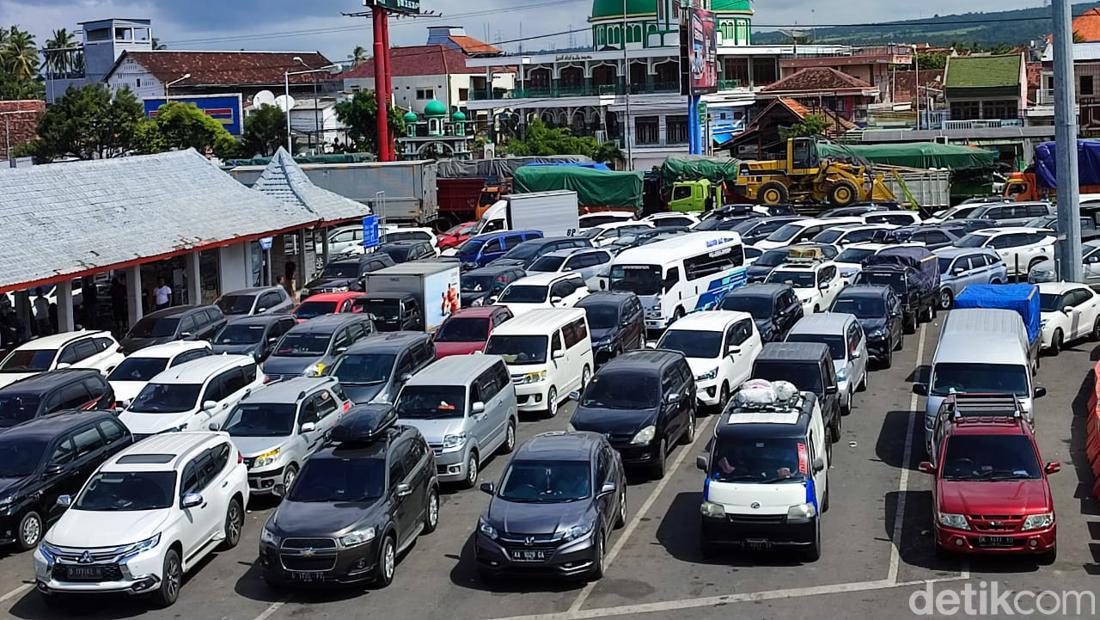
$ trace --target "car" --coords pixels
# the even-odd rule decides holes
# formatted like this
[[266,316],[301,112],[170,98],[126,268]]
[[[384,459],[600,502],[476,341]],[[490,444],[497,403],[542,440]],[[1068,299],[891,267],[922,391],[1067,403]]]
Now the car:
[[226,317],[233,319],[241,317],[269,314],[289,314],[293,308],[294,303],[284,287],[277,286],[244,289],[223,294],[214,303]]
[[746,549],[786,548],[800,550],[808,561],[818,561],[821,551],[822,514],[829,509],[831,443],[819,400],[813,392],[799,390],[789,383],[753,380],[746,383],[719,420],[705,455],[696,457],[696,467],[706,474],[702,493],[699,547],[704,557],[714,557],[721,547],[734,546]]
[[604,247],[610,245],[620,238],[633,236],[639,233],[643,233],[654,229],[655,227],[652,223],[632,220],[602,224],[581,230],[577,236],[588,240],[593,247]]
[[421,534],[430,534],[438,525],[440,506],[436,461],[422,434],[412,427],[395,424],[396,416],[389,405],[365,405],[354,408],[333,432],[333,441],[307,459],[301,472],[290,487],[276,486],[283,499],[264,525],[259,542],[259,562],[265,582],[278,589],[370,582],[381,588],[392,583],[400,555],[414,543]]
[[[338,227],[327,233],[328,236],[329,256],[338,256],[349,253],[363,246],[363,227],[361,224],[348,226]],[[319,256],[323,251],[323,247],[316,247],[315,254]]]
[[433,253],[438,255],[437,249],[439,240],[433,229],[421,227],[386,227],[381,232],[380,239],[381,243],[386,244],[401,241],[423,241],[428,242],[433,249]]
[[598,288],[596,277],[599,272],[609,266],[613,259],[612,253],[605,249],[571,249],[567,250],[557,250],[543,255],[534,261],[527,269],[527,275],[535,275],[541,273],[576,273],[580,274],[590,289]]
[[786,263],[779,265],[768,276],[764,282],[771,284],[785,284],[793,288],[802,305],[805,315],[823,311],[830,306],[838,293],[846,286],[846,282],[840,277],[837,265],[831,261],[819,259],[802,260],[797,258],[793,261],[789,259]]
[[481,306],[462,310],[448,317],[434,335],[435,348],[437,359],[455,355],[467,355],[481,352],[494,329],[513,317],[510,310],[503,306]]
[[368,298],[364,292],[349,292],[323,293],[312,295],[296,307],[293,312],[293,317],[299,324],[321,316],[334,314],[357,313],[356,303]]
[[783,381],[791,383],[799,390],[814,393],[817,397],[826,428],[827,444],[838,442],[842,423],[838,381],[830,348],[826,344],[799,342],[767,343],[755,362],[752,375],[753,379],[763,379],[770,382]]
[[1023,226],[1030,220],[1034,218],[1056,214],[1056,208],[1049,202],[1008,202],[983,205],[968,214],[967,219],[989,220],[989,228],[998,227],[1004,227]]
[[343,416],[351,410],[352,404],[335,378],[331,377],[314,378],[298,377],[264,385],[251,392],[235,405],[219,430],[227,432],[247,465],[250,493],[254,496],[273,494],[278,483],[290,487],[308,456],[320,448]]
[[436,245],[439,250],[446,250],[456,247],[468,239],[475,234],[480,223],[477,221],[471,221],[458,224],[439,235]]
[[905,333],[915,333],[921,322],[930,322],[937,316],[940,275],[938,257],[924,247],[911,245],[890,247],[863,260],[863,267],[852,282],[859,285],[888,286],[893,289],[902,305]]
[[1053,258],[1056,239],[1054,232],[1047,230],[1017,227],[1013,228],[992,228],[974,232],[959,240],[954,246],[967,249],[986,248],[994,250],[1001,258],[1006,265],[1010,276],[1026,277],[1030,271],[1044,261]]
[[631,211],[600,211],[579,216],[579,224],[578,228],[582,230],[606,224],[633,221],[636,215]]
[[867,386],[869,357],[866,337],[860,323],[854,315],[848,314],[825,312],[804,317],[790,331],[786,339],[786,343],[819,343],[828,345],[836,375],[841,414],[848,415],[852,410],[855,391],[865,391]]
[[482,465],[495,453],[509,454],[515,449],[518,412],[513,384],[503,360],[493,355],[451,356],[429,366],[412,377],[402,388],[395,406],[400,423],[419,429],[435,455],[439,482],[457,482],[468,489],[476,486]]
[[1058,283],[1052,282],[1038,284],[1041,313],[1041,348],[1056,356],[1066,343],[1085,338],[1100,342],[1100,296],[1087,285],[1074,283]]
[[792,326],[805,315],[801,302],[798,298],[793,287],[783,284],[750,284],[729,292],[719,305],[718,310],[748,312],[753,318],[762,343],[783,341]]
[[918,213],[914,211],[904,210],[889,210],[885,211],[877,211],[865,214],[862,219],[868,224],[885,224],[897,226],[907,226],[918,225],[922,223],[922,219]]
[[752,244],[763,250],[767,250],[785,247],[811,240],[823,231],[839,226],[851,224],[864,224],[863,220],[858,217],[841,217],[843,218],[819,219],[801,219],[793,221],[777,229],[765,239]]
[[680,227],[685,227],[690,228],[700,223],[700,218],[690,213],[678,212],[664,212],[651,214],[639,221],[651,223],[655,228]]
[[252,355],[257,361],[263,361],[271,354],[280,338],[298,323],[292,315],[279,314],[277,315],[262,315],[246,317],[230,322],[211,339],[214,354]]
[[548,573],[563,577],[584,576],[592,580],[603,577],[611,531],[625,525],[627,517],[627,482],[621,460],[604,437],[594,433],[547,432],[536,435],[518,448],[497,484],[484,481],[480,489],[492,497],[478,521],[474,545],[478,571],[487,580],[506,574]]
[[169,368],[213,354],[211,345],[204,341],[177,341],[146,348],[124,359],[107,377],[118,405],[122,407],[127,406],[156,375]]
[[470,238],[456,248],[454,255],[461,262],[463,270],[470,270],[485,266],[500,258],[507,252],[526,241],[534,239],[540,239],[544,236],[541,231],[529,230],[520,230],[516,231],[499,231],[475,236]]
[[395,262],[387,253],[375,253],[334,260],[325,265],[320,276],[306,283],[300,292],[300,299],[304,301],[314,295],[326,293],[341,293],[351,291],[362,291],[366,274],[393,266]]
[[337,314],[320,317],[296,326],[283,335],[272,354],[263,362],[263,373],[266,381],[303,375],[320,377],[335,360],[356,342],[375,332],[369,315],[357,314]]
[[21,345],[10,352],[0,363],[0,388],[30,376],[57,369],[72,368],[87,368],[96,370],[107,376],[125,358],[119,350],[120,345],[108,331],[75,331],[37,338]]
[[812,242],[820,244],[830,244],[842,247],[856,243],[863,243],[871,241],[875,234],[880,231],[892,230],[893,226],[886,224],[845,224],[822,231],[812,238]]
[[956,417],[943,439],[937,466],[927,461],[919,465],[920,470],[934,475],[931,508],[935,549],[939,555],[955,554],[1026,555],[1037,557],[1041,564],[1054,563],[1057,552],[1057,539],[1055,507],[1047,476],[1060,470],[1060,463],[1050,461],[1043,466],[1031,427],[1020,417],[983,417]]
[[509,284],[528,275],[522,267],[509,265],[490,265],[467,271],[461,274],[460,285],[460,299],[462,308],[468,308],[486,305],[488,299],[499,295]]
[[902,349],[904,342],[903,309],[896,294],[890,286],[878,286],[861,285],[846,287],[837,297],[829,311],[833,313],[844,313],[854,316],[860,324],[866,337],[866,348],[870,359],[879,363],[885,368],[892,367],[893,352]]
[[382,403],[394,403],[401,387],[414,375],[436,360],[436,352],[431,336],[422,332],[389,332],[372,334],[354,344],[336,360],[326,374],[337,378],[354,404]]
[[151,346],[179,340],[208,340],[224,326],[227,321],[220,308],[214,305],[204,306],[191,305],[171,307],[148,314],[136,322],[121,341],[121,352],[125,355],[130,355],[139,350]]
[[939,466],[939,456],[945,440],[954,425],[964,418],[1025,418],[1026,411],[1020,399],[1013,395],[1004,395],[980,393],[953,393],[944,398],[936,414],[927,442],[929,446],[928,453],[929,462],[935,467]]
[[[747,273],[748,283],[763,283],[774,268],[787,262],[790,254],[790,247],[781,247],[776,249],[766,250],[755,260],[747,266]],[[833,260],[839,255],[839,250],[836,246],[810,243],[802,243],[792,247],[803,248],[817,248],[826,259]]]
[[138,439],[165,432],[192,431],[206,430],[212,425],[223,426],[230,411],[243,398],[263,384],[263,378],[258,372],[255,360],[251,356],[222,355],[204,357],[163,371],[153,378],[118,416]]
[[600,291],[584,297],[574,307],[585,311],[593,347],[594,363],[597,368],[625,351],[641,349],[645,347],[646,335],[644,312],[639,298],[633,293]]
[[411,331],[421,331],[425,330],[424,317],[424,310],[417,295],[411,292],[386,291],[369,293],[360,298],[353,301],[351,312],[366,314],[372,318],[376,331],[382,332]]
[[170,433],[151,438],[120,451],[98,468],[76,496],[60,496],[57,502],[68,509],[47,533],[34,554],[35,588],[42,596],[108,594],[151,595],[160,606],[170,606],[177,601],[186,573],[204,564],[203,559],[216,548],[229,549],[238,545],[245,520],[245,510],[249,497],[247,470],[230,438],[222,432]]
[[978,284],[1003,284],[1008,282],[1008,269],[1001,257],[995,250],[984,248],[968,248],[946,247],[934,251],[939,262],[940,282],[938,297],[938,305],[941,310],[948,310],[953,306],[955,298],[968,286]]
[[[1100,234],[1094,214],[1092,217],[1079,217],[1079,223],[1082,239],[1087,240],[1096,239]],[[1034,218],[1027,221],[1023,226],[1029,228],[1037,228],[1042,229],[1057,230],[1059,217],[1055,214]]]
[[564,236],[562,237],[549,237],[527,240],[514,247],[498,259],[494,260],[492,264],[503,266],[508,265],[521,267],[527,271],[537,259],[549,253],[565,250],[591,248],[592,244],[589,240],[581,236]]
[[0,428],[12,427],[63,410],[111,410],[115,408],[115,396],[108,381],[97,370],[69,368],[51,371],[25,378],[0,389]]
[[387,254],[397,264],[422,260],[433,258],[437,255],[434,246],[429,241],[417,240],[404,240],[383,243],[376,248],[374,254]]
[[[1100,286],[1100,243],[1083,243],[1082,248],[1082,258],[1083,266],[1082,270],[1086,284],[1093,286]],[[1053,282],[1057,280],[1057,268],[1053,259],[1048,259],[1036,264],[1029,270],[1028,277],[1029,283]]]
[[574,273],[546,273],[519,279],[508,285],[496,299],[489,298],[493,304],[506,306],[516,317],[539,308],[571,308],[581,299],[590,293],[581,275]]
[[898,205],[895,203],[871,203],[857,204],[859,203],[846,207],[832,208],[821,213],[820,217],[824,218],[847,217],[863,217],[869,214],[881,212],[888,212],[896,209]]
[[864,260],[885,250],[898,246],[894,244],[878,243],[854,243],[845,247],[838,255],[834,261],[839,271],[841,278],[847,282],[851,282],[862,270]]
[[[954,207],[935,212],[933,216],[924,220],[924,224],[936,224],[958,220],[962,220],[969,219],[971,215],[990,202],[965,202]],[[997,199],[992,202],[1002,203],[1007,202],[1003,199]]]
[[724,409],[730,397],[751,374],[753,363],[764,346],[751,314],[744,312],[718,310],[720,311],[692,313],[669,326],[656,345],[656,349],[678,351],[686,357],[695,379],[696,395],[700,405],[706,407],[715,407],[720,411]]
[[[731,232],[735,232],[741,235],[742,241],[746,244],[754,244],[764,239],[783,226],[806,218],[802,216],[767,216],[760,218],[751,218],[738,222],[733,228],[727,229]],[[706,230],[701,223],[695,230]],[[714,230],[727,230],[724,226],[719,226]]]
[[909,244],[920,245],[930,250],[952,246],[956,242],[971,231],[964,226],[956,226],[942,225],[936,226],[920,225],[918,226],[910,226],[880,231],[873,237],[872,241],[878,243],[895,244]]

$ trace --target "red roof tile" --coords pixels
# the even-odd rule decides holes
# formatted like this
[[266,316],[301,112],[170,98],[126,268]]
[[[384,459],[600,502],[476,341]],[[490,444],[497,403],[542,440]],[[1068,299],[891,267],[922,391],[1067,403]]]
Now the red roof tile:
[[469,36],[463,35],[449,35],[450,41],[459,46],[466,55],[474,56],[495,55],[501,55],[503,51],[496,47]]
[[[486,70],[482,67],[471,68],[466,66],[467,57],[461,52],[441,45],[426,45],[422,46],[395,47],[391,49],[392,76],[448,75],[446,74],[484,74]],[[373,59],[368,59],[357,67],[340,75],[345,79],[374,78],[374,66]]]
[[1072,27],[1072,31],[1076,42],[1100,42],[1100,8],[1091,8],[1073,20]]
[[4,132],[10,132],[5,139],[0,139],[0,160],[8,159],[7,147],[8,137],[10,137],[10,145],[14,148],[32,141],[37,137],[37,123],[45,112],[45,102],[40,100],[9,100],[0,102],[0,117],[4,118],[4,122],[0,127]]
[[[312,68],[322,68],[333,63],[319,52],[190,51],[165,50],[145,52],[125,52],[116,63],[115,68],[127,57],[135,60],[162,82],[172,81],[187,73],[191,73],[191,78],[181,83],[180,87],[193,87],[203,85],[254,85],[261,86],[283,84],[286,70],[296,71]],[[312,83],[315,78],[312,74],[290,76],[291,83]],[[295,62],[294,57],[300,57],[305,65]]]
[[[899,71],[891,78],[894,82],[894,91],[893,102],[898,103],[904,103],[912,101],[916,88],[914,71]],[[944,69],[939,69],[920,71],[920,86],[942,91],[944,82]]]
[[828,67],[810,67],[799,71],[762,89],[763,92],[773,92],[846,91],[871,89],[875,88],[864,81],[835,69]]

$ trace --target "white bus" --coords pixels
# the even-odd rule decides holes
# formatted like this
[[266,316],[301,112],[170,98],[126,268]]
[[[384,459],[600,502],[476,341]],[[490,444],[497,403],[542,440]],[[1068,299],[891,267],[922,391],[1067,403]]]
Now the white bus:
[[728,292],[747,283],[747,274],[742,243],[739,234],[726,232],[698,232],[627,250],[616,256],[610,269],[609,288],[614,291],[633,292],[639,296],[645,308],[645,323],[648,330],[662,330],[677,319],[691,312],[716,308]]

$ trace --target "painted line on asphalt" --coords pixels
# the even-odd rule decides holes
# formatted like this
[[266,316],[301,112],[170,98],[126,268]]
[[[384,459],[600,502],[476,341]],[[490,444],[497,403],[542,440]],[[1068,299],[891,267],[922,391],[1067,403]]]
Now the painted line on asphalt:
[[[914,434],[914,426],[917,420],[923,421],[923,416],[918,417],[918,396],[913,392],[909,407],[910,416],[908,421],[900,475],[898,487],[898,503],[896,508],[892,536],[892,545],[888,573],[886,580],[891,583],[897,584],[900,561],[900,548],[909,478],[909,466],[912,455],[912,446]],[[920,368],[923,362],[927,323],[921,325],[916,358],[916,369]]]
[[0,603],[7,601],[22,594],[32,588],[34,584],[26,583],[0,596]]
[[256,617],[254,620],[265,620],[277,612],[281,607],[285,605],[288,599],[284,599],[273,603]]

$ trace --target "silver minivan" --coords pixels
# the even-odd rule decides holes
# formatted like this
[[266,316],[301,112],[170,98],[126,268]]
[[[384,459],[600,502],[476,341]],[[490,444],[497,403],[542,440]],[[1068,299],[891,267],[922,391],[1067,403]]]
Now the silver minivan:
[[417,428],[425,438],[435,454],[439,480],[461,482],[467,489],[476,485],[482,463],[498,451],[507,454],[515,448],[518,413],[514,386],[502,357],[489,355],[447,357],[423,369],[406,382],[397,398],[396,407],[400,423]]

